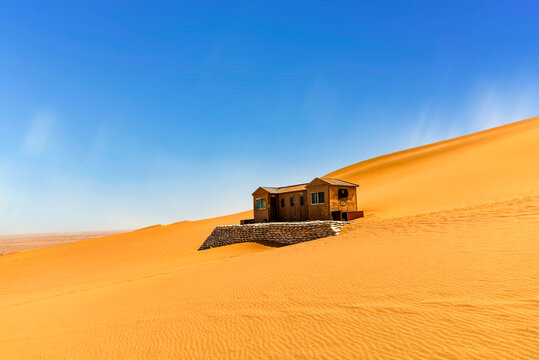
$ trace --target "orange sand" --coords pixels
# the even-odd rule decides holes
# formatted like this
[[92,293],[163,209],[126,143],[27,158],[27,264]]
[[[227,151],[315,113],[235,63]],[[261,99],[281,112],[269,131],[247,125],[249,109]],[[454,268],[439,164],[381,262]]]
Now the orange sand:
[[369,160],[334,172],[328,175],[359,183],[359,203],[368,216],[349,225],[340,236],[275,249],[256,244],[240,244],[199,252],[195,251],[215,225],[236,223],[250,213],[156,227],[43,249],[22,251],[0,257],[0,359],[133,359],[290,358],[483,359],[488,358],[539,359],[539,117],[474,134]]

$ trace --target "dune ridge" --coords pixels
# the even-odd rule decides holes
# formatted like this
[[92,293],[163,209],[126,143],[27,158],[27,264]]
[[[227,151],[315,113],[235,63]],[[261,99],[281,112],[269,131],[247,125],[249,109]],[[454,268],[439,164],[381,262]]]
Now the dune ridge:
[[42,249],[22,251],[0,257],[0,347],[3,359],[132,359],[136,358],[189,359],[222,358],[351,358],[423,359],[474,358],[539,359],[539,122],[537,117],[497,128],[360,162],[326,175],[361,184],[357,204],[366,210],[366,218],[354,221],[338,236],[281,248],[270,248],[254,243],[238,244],[197,253],[196,249],[215,226],[236,223],[251,212],[197,221],[183,222]]

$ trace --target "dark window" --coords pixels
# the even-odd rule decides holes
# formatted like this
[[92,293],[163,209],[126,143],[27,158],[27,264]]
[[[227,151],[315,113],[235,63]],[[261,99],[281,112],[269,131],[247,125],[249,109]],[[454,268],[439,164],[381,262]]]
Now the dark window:
[[338,197],[339,199],[344,198],[348,198],[348,189],[338,189]]
[[316,204],[322,204],[325,202],[324,193],[325,192],[318,192],[316,193],[311,193],[311,202],[313,205]]
[[294,206],[294,199],[292,196],[290,199],[290,206]]
[[303,206],[304,204],[304,197],[302,196],[300,196],[300,206]]
[[281,207],[284,207],[285,205],[285,200],[283,199],[281,199]]

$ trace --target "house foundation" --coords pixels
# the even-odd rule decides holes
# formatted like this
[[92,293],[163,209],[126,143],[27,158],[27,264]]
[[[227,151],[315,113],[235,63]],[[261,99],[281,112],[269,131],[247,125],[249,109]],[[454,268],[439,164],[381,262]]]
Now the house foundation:
[[261,242],[288,245],[294,244],[326,237],[338,235],[345,224],[349,223],[345,221],[307,221],[303,222],[282,222],[219,226],[215,228],[208,238],[204,242],[198,250],[201,250],[238,243],[249,242]]

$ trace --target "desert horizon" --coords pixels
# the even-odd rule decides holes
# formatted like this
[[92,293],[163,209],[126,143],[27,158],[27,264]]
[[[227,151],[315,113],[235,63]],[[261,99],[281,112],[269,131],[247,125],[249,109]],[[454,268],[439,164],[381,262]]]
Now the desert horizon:
[[65,243],[100,237],[126,232],[128,230],[105,230],[103,231],[89,231],[71,232],[49,233],[14,234],[0,235],[0,255],[2,255],[13,252],[23,250],[53,246]]

